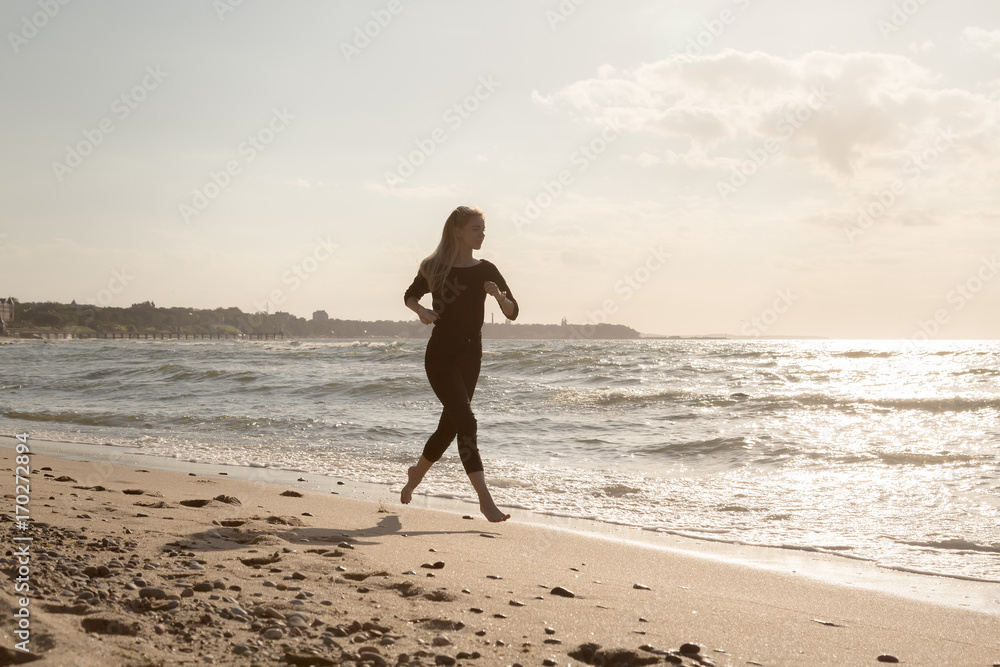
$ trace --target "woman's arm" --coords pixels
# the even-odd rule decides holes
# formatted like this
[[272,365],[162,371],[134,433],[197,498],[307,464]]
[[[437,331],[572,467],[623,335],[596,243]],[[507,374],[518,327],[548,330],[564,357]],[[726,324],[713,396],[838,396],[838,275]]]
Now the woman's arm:
[[518,307],[515,301],[511,298],[492,281],[486,281],[484,284],[485,291],[496,299],[498,304],[506,318],[512,320],[516,319],[518,312]]
[[435,311],[427,309],[420,305],[419,300],[415,297],[409,297],[406,301],[406,306],[417,314],[421,322],[426,325],[431,324],[440,318]]
[[492,280],[485,283],[484,287],[488,293],[492,295],[497,301],[505,317],[510,320],[516,320],[519,313],[519,306],[517,301],[501,273],[494,265],[490,264],[488,268]]
[[404,302],[406,306],[417,314],[421,322],[426,325],[434,322],[439,319],[439,315],[435,311],[427,309],[420,305],[419,301],[421,297],[430,291],[426,280],[422,274],[418,272],[412,283],[408,288],[404,294]]

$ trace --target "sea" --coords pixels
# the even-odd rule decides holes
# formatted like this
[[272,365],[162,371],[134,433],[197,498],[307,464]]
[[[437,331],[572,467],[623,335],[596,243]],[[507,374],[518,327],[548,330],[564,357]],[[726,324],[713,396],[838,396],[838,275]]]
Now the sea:
[[[573,518],[713,541],[816,552],[872,562],[879,567],[977,581],[1000,582],[1000,343],[993,341],[731,340],[683,339],[589,340],[485,340],[482,373],[473,402],[486,471],[496,502],[515,514]],[[440,416],[440,407],[423,374],[424,340],[303,340],[268,341],[98,340],[22,341],[0,346],[0,432],[174,460],[317,475],[382,486],[393,498]],[[429,498],[474,499],[453,446],[417,490]]]

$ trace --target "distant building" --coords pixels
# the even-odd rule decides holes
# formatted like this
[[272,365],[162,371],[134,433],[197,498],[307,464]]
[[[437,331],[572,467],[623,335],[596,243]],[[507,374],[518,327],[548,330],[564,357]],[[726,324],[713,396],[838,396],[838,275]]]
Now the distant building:
[[14,300],[10,297],[4,299],[0,299],[0,332],[6,332],[7,325],[13,322],[14,316]]
[[328,313],[324,310],[316,310],[312,316],[312,320],[318,322],[325,322],[330,320]]

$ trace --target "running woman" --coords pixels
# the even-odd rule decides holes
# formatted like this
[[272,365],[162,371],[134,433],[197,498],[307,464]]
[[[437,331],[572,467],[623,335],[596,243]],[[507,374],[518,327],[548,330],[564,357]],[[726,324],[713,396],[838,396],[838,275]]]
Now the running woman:
[[[408,481],[401,491],[400,502],[407,504],[426,473],[457,437],[460,458],[479,499],[480,509],[490,522],[501,522],[511,518],[497,507],[486,484],[484,470],[477,443],[477,422],[471,406],[471,400],[479,377],[482,354],[481,330],[484,320],[484,306],[487,294],[496,299],[505,316],[512,321],[518,316],[518,306],[498,268],[488,261],[473,258],[473,251],[481,249],[485,236],[485,220],[483,212],[476,208],[459,206],[447,218],[437,250],[421,262],[418,273],[404,295],[405,305],[417,314],[423,324],[434,326],[425,354],[425,368],[428,379],[443,408],[437,429],[429,438],[418,461],[408,469]],[[418,302],[429,291],[432,295],[432,309],[427,309]]]

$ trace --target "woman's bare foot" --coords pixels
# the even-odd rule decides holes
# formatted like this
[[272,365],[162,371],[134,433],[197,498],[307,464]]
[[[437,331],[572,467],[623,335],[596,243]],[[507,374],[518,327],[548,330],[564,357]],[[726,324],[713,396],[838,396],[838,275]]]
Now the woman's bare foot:
[[504,514],[492,501],[488,504],[483,502],[480,503],[480,508],[485,517],[491,522],[498,523],[510,519],[511,514]]
[[408,481],[401,491],[400,500],[402,504],[409,504],[412,499],[412,493],[422,480],[427,471],[432,467],[433,462],[421,455],[416,464],[408,468]]
[[416,465],[408,468],[408,482],[401,491],[400,500],[402,504],[409,504],[412,499],[412,493],[421,481],[423,476],[419,471]]
[[502,512],[497,506],[492,498],[485,480],[484,472],[480,471],[469,474],[469,479],[477,493],[481,511],[490,522],[502,522],[509,519],[510,515]]

